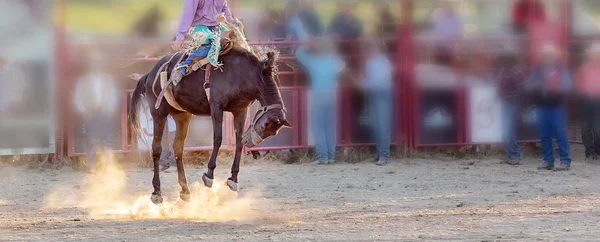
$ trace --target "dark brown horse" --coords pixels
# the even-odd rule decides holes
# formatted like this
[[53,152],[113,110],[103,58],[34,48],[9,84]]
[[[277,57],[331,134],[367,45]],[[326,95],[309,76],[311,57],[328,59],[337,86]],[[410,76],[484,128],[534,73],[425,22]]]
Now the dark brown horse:
[[[187,112],[180,111],[170,106],[164,98],[157,109],[151,108],[151,112],[154,124],[154,135],[152,145],[152,157],[154,164],[154,169],[152,201],[157,204],[162,203],[159,173],[159,160],[162,150],[161,143],[163,131],[169,114],[175,119],[177,131],[173,145],[176,158],[178,174],[178,180],[181,187],[180,198],[185,201],[190,201],[190,194],[182,160],[185,140],[192,115],[211,116],[213,125],[213,149],[208,165],[208,171],[203,175],[202,180],[207,187],[212,187],[217,155],[223,139],[222,125],[224,112],[231,112],[234,117],[234,124],[236,140],[235,156],[231,170],[231,176],[226,182],[232,191],[237,191],[238,176],[241,154],[243,146],[252,147],[258,144],[267,137],[276,135],[283,126],[291,127],[285,116],[285,110],[276,81],[276,71],[277,53],[273,51],[268,52],[266,61],[260,61],[255,55],[244,49],[236,47],[226,54],[219,57],[223,64],[223,71],[212,71],[210,85],[210,101],[208,99],[204,89],[205,72],[201,70],[192,73],[184,78],[173,90],[176,102]],[[161,66],[169,61],[172,55],[162,58],[155,66],[151,72],[145,75],[140,79],[132,96],[129,118],[137,135],[139,131],[139,123],[137,119],[137,108],[139,103],[144,95],[150,107],[154,107],[157,100],[157,94],[161,92],[160,83],[152,85]],[[250,128],[242,134],[244,126],[248,107],[257,100],[263,108],[257,113]],[[169,63],[167,69],[170,74],[176,63]],[[179,59],[181,53],[177,53],[174,60]]]

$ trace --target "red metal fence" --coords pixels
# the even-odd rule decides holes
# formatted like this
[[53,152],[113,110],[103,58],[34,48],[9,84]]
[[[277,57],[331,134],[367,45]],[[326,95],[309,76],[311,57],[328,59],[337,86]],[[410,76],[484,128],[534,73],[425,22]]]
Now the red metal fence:
[[[452,73],[458,81],[456,85],[449,87],[422,85],[420,64],[426,64],[429,57],[432,42],[414,35],[410,21],[400,26],[397,38],[397,53],[392,53],[396,71],[394,81],[396,98],[394,107],[395,117],[393,139],[396,146],[410,149],[419,147],[468,145],[480,143],[473,139],[471,116],[472,112],[481,112],[472,108],[470,97],[474,87],[468,85],[464,75]],[[282,79],[281,93],[288,112],[288,117],[294,128],[282,130],[278,136],[269,139],[259,146],[250,150],[298,149],[310,147],[308,93],[304,73],[291,69],[282,69],[278,74]],[[536,31],[532,31],[530,36],[502,36],[464,40],[461,44],[466,46],[479,45],[488,50],[494,45],[509,43],[523,48],[524,58],[531,59],[535,56],[534,47],[547,40],[552,40],[562,44],[565,49],[568,42],[565,26],[558,24],[535,27]],[[339,114],[338,147],[373,145],[358,125],[353,124],[360,116],[350,102],[354,95],[350,87],[340,87]],[[127,90],[127,99],[122,102],[120,121],[115,123],[117,140],[114,149],[119,152],[130,152],[137,146],[131,136],[127,120],[128,103],[132,90]],[[83,154],[82,138],[77,117],[66,111],[66,143],[69,157]],[[524,121],[520,128],[523,134],[519,139],[525,142],[536,140],[535,127],[530,120],[531,105],[524,105],[521,116]],[[233,149],[235,142],[231,117],[228,116],[225,121],[223,148]],[[211,150],[212,142],[191,139],[186,146],[186,151]],[[259,42],[250,44],[258,45],[293,46],[301,43],[277,41],[279,42]],[[281,56],[281,61],[292,63],[296,60],[291,52]],[[204,132],[192,130],[188,137],[201,136],[213,137]],[[133,57],[134,61],[156,62],[158,58],[141,58]],[[252,106],[247,114],[254,115],[257,106]],[[460,54],[468,54],[473,48],[464,48]],[[61,90],[68,90],[71,82],[67,81]],[[359,58],[361,53],[353,53],[353,57]],[[493,117],[498,123],[500,117]],[[206,125],[211,126],[209,121]]]
[[[397,39],[399,50],[395,55],[395,91],[397,95],[394,107],[395,116],[393,140],[395,145],[408,148],[435,146],[450,146],[476,144],[471,138],[469,116],[473,110],[469,106],[469,92],[471,87],[466,84],[465,76],[453,73],[457,80],[456,85],[445,86],[441,80],[438,86],[423,85],[420,74],[433,74],[419,69],[418,61],[429,58],[425,55],[416,56],[412,53],[423,53],[431,43],[424,39],[411,38],[410,28],[406,27]],[[278,136],[269,139],[259,146],[250,150],[296,149],[310,147],[308,100],[308,92],[302,71],[282,70],[279,74],[284,84],[280,89],[293,128],[282,130]],[[350,100],[354,98],[352,89],[345,86],[340,87],[338,145],[341,147],[374,145],[369,140],[368,133],[353,123],[360,119],[359,110],[352,107]],[[127,99],[122,102],[120,121],[114,125],[117,129],[114,150],[118,152],[129,152],[136,146],[131,136],[127,120],[128,103],[132,90],[127,90]],[[80,125],[76,116],[71,116],[67,121],[67,136],[68,156],[84,155],[82,133],[78,132]],[[230,116],[225,121],[223,149],[234,149],[235,139]],[[523,37],[505,36],[485,39],[488,47],[500,42],[515,42],[517,46],[522,44]],[[187,141],[186,151],[212,150],[212,143]],[[294,42],[264,42],[251,45],[295,45],[300,43]],[[292,62],[296,59],[288,53],[282,56],[281,61]],[[189,137],[200,136],[207,137],[207,131],[196,134],[192,128]],[[256,111],[257,105],[250,107],[248,121]],[[464,40],[464,45],[482,41],[482,39]],[[136,58],[135,61],[156,61],[156,58]],[[531,141],[535,134],[523,138],[523,141]],[[210,121],[203,124],[210,126]]]

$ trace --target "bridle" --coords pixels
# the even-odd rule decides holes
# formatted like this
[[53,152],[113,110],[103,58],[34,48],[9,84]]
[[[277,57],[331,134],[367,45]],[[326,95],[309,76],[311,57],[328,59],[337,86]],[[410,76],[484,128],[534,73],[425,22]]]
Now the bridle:
[[248,133],[244,133],[243,138],[247,137],[247,135],[250,135],[250,140],[252,143],[252,145],[257,145],[263,142],[264,140],[258,133],[255,128],[257,122],[269,111],[275,109],[282,109],[280,110],[286,111],[285,110],[281,104],[271,104],[273,105],[264,106],[259,110],[257,112],[248,130],[250,132]]

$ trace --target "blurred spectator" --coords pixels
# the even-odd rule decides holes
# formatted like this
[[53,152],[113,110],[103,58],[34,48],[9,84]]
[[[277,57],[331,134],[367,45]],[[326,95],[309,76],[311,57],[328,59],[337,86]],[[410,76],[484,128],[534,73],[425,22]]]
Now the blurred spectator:
[[355,15],[356,2],[353,0],[344,0],[339,2],[339,8],[341,11],[335,15],[328,31],[333,37],[336,42],[338,42],[338,50],[341,55],[345,57],[349,69],[354,70],[360,68],[360,61],[356,58],[351,57],[350,55],[355,55],[360,54],[360,45],[358,40],[363,34],[363,28],[361,20]]
[[433,12],[432,17],[432,24],[433,28],[432,32],[436,45],[436,59],[440,60],[440,62],[449,62],[453,55],[456,43],[465,36],[465,24],[463,18],[456,8],[457,8],[457,0],[442,0],[442,7]]
[[371,123],[375,138],[376,148],[376,155],[375,160],[377,165],[382,166],[389,163],[390,155],[390,144],[391,140],[393,112],[392,105],[392,78],[393,66],[383,50],[382,41],[372,40],[368,40],[365,45],[366,60],[364,69],[365,73],[364,78],[361,85],[367,94],[371,119]]
[[521,150],[517,142],[517,123],[519,119],[520,101],[521,97],[527,77],[523,70],[519,66],[519,60],[516,52],[513,51],[511,47],[507,47],[504,51],[496,60],[496,66],[498,70],[496,77],[499,89],[498,94],[501,100],[502,106],[502,116],[503,138],[506,150],[507,159],[506,163],[512,165],[519,165],[523,158]]
[[575,85],[580,98],[581,111],[580,115],[581,121],[581,132],[582,138],[585,148],[585,154],[587,159],[592,159],[597,160],[600,154],[600,43],[595,43],[588,49],[588,59],[579,70],[576,80]]
[[306,29],[305,24],[303,20],[300,15],[301,7],[299,0],[288,0],[286,8],[286,14],[288,18],[287,27],[286,40],[290,41],[308,41],[309,37],[309,34]]
[[[292,38],[288,35],[289,31],[289,22],[286,16],[286,12],[283,10],[275,9],[271,9],[267,11],[267,14],[262,18],[260,26],[261,36],[265,36],[268,41],[285,41],[288,37]],[[292,47],[289,45],[278,45],[277,47],[281,54],[293,54]]]
[[335,37],[341,39],[356,39],[361,37],[363,33],[363,29],[361,21],[355,14],[356,2],[352,0],[344,0],[339,3],[340,12],[335,15],[330,26],[329,31]]
[[305,27],[306,32],[311,36],[319,37],[323,35],[325,31],[324,25],[322,20],[318,13],[315,9],[313,0],[302,0],[302,2],[300,5],[300,10],[298,11],[298,15],[302,21]]
[[98,50],[91,49],[87,51],[88,59],[76,83],[73,102],[75,109],[80,115],[83,121],[83,132],[86,137],[87,171],[92,172],[96,167],[96,153],[101,152],[110,152],[113,139],[113,130],[115,122],[118,116],[118,110],[120,101],[119,88],[113,77],[106,68],[106,61]]
[[373,3],[375,7],[378,20],[376,27],[376,36],[380,39],[385,41],[387,51],[391,53],[395,53],[396,49],[396,40],[397,35],[398,19],[392,14],[390,6],[387,0],[378,0]]
[[324,38],[311,39],[310,44],[301,46],[296,51],[296,55],[298,59],[305,67],[308,72],[310,80],[310,87],[312,95],[311,99],[312,105],[312,129],[315,141],[316,156],[318,164],[335,163],[336,132],[336,92],[339,73],[344,69],[344,63],[341,59],[335,52],[331,40]]
[[527,31],[527,27],[530,23],[538,21],[546,21],[546,11],[544,6],[542,2],[538,0],[519,0],[514,3],[512,15],[513,26],[514,30],[518,33],[523,33]]
[[[555,170],[560,171],[569,170],[571,165],[570,146],[567,135],[567,131],[565,103],[565,97],[573,88],[570,71],[561,61],[561,51],[553,44],[543,44],[541,50],[543,62],[534,68],[526,84],[527,90],[531,91],[536,103],[538,124],[541,137],[543,164],[537,169],[544,170]],[[560,159],[560,165],[555,168],[554,150],[552,145],[553,135],[556,135],[557,143],[559,149]]]

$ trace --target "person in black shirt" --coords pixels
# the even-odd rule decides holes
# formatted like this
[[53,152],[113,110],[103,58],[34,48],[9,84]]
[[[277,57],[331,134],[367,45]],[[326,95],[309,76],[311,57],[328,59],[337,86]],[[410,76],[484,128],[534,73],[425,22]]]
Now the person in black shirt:
[[380,0],[375,2],[375,8],[377,12],[378,19],[378,23],[376,25],[375,33],[379,39],[383,40],[386,46],[385,46],[388,53],[395,53],[396,49],[396,41],[398,26],[399,25],[398,20],[393,14],[390,7],[389,3],[385,0]]
[[527,77],[525,73],[519,66],[519,61],[515,53],[509,46],[496,60],[495,64],[498,70],[496,77],[498,84],[498,95],[502,103],[502,115],[503,138],[506,150],[507,159],[506,163],[510,165],[519,165],[523,158],[521,150],[517,143],[517,126],[520,104],[521,94],[524,88]]
[[360,68],[361,65],[359,60],[355,56],[361,54],[359,38],[363,36],[363,28],[361,20],[356,16],[355,12],[356,2],[351,0],[346,0],[339,3],[340,12],[334,17],[328,30],[329,34],[335,39],[338,44],[338,52],[345,57],[348,68],[352,70],[356,70]]

